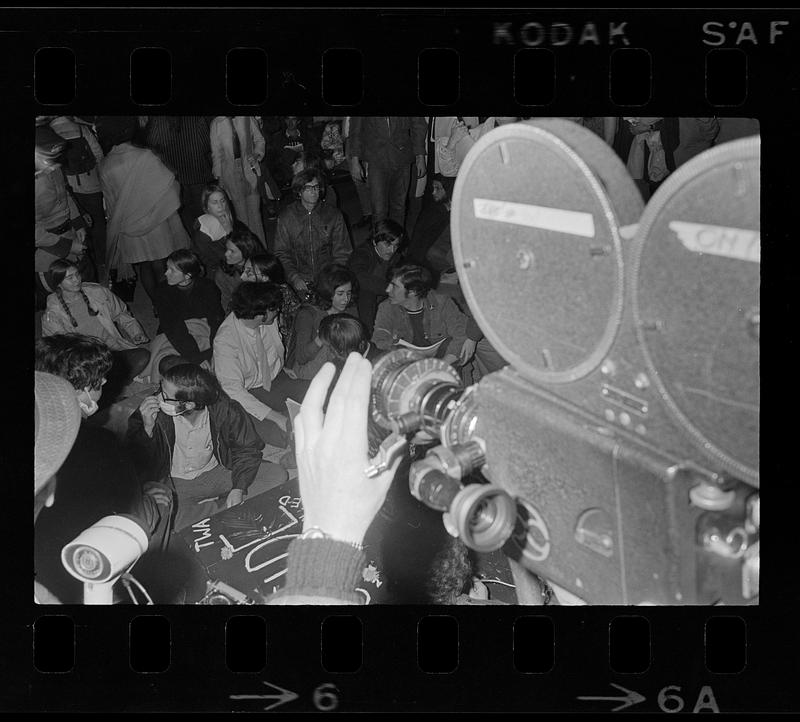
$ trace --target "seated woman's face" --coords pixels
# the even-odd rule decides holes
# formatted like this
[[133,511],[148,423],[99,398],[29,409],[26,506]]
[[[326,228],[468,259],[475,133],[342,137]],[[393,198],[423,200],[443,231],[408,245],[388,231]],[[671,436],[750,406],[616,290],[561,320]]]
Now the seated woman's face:
[[268,275],[262,273],[253,266],[252,261],[248,259],[245,263],[241,275],[241,280],[247,282],[267,282],[270,280]]
[[226,243],[225,259],[226,263],[232,266],[240,266],[244,261],[243,255],[237,246],[231,241],[229,239]]
[[216,217],[219,217],[228,211],[228,204],[226,196],[223,192],[218,191],[211,194],[208,198],[206,208],[207,212]]
[[337,287],[334,292],[332,300],[332,309],[337,313],[341,313],[349,306],[352,296],[352,284],[349,282]]
[[166,265],[165,278],[168,285],[172,286],[184,284],[191,280],[192,277],[182,272],[173,261],[168,260]]
[[69,268],[66,272],[64,277],[60,284],[61,289],[68,292],[76,293],[80,291],[82,278],[80,271],[76,268]]

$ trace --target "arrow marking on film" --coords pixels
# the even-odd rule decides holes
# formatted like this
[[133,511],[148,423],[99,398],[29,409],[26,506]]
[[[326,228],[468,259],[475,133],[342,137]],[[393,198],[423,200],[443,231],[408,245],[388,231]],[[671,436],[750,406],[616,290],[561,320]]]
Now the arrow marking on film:
[[277,700],[264,708],[264,712],[278,706],[292,701],[298,698],[298,694],[282,688],[274,684],[266,682],[262,682],[262,684],[273,690],[278,690],[280,694],[252,695],[243,694],[239,695],[230,695],[230,699],[237,699],[242,700],[246,699],[261,700],[267,700],[272,699]]
[[583,700],[608,701],[623,702],[611,711],[617,711],[636,704],[643,702],[646,698],[636,692],[627,689],[617,684],[611,683],[612,686],[625,693],[625,697],[611,697],[589,696],[580,696],[576,699]]

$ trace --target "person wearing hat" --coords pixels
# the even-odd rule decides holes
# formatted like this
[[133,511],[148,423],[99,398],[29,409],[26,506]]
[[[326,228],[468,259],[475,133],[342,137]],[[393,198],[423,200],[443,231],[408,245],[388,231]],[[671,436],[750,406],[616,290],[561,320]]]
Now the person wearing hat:
[[[54,375],[35,371],[35,402],[34,517],[34,524],[44,508],[52,506],[55,500],[56,474],[67,457],[77,436],[81,417],[77,399],[69,383]],[[61,603],[40,581],[34,579],[34,600],[39,604]]]
[[[40,432],[41,423],[47,430],[49,421],[42,421],[37,396],[36,467],[34,556],[37,579],[63,603],[82,603],[84,587],[62,567],[60,555],[62,547],[100,519],[111,514],[126,514],[134,516],[148,533],[151,550],[165,549],[169,539],[172,494],[169,488],[153,482],[141,486],[126,450],[110,431],[86,420],[95,413],[105,378],[111,367],[111,353],[99,340],[76,334],[51,335],[36,341],[34,357],[36,376],[51,374],[60,378],[66,385],[58,385],[62,392],[66,389],[77,411],[76,424],[65,429],[64,436],[69,438],[69,447],[58,458],[58,478],[57,495],[53,483],[47,493],[42,486],[46,481],[40,472],[40,458],[49,460],[52,444]],[[62,399],[61,405],[71,405]],[[46,473],[51,465],[43,468]]]
[[47,296],[55,290],[50,284],[49,269],[54,260],[65,258],[78,264],[84,277],[88,280],[94,280],[94,272],[90,261],[86,255],[86,223],[78,206],[68,189],[59,160],[67,142],[47,125],[37,125],[35,132],[35,173],[34,180],[35,202],[35,261],[37,306],[43,307]]

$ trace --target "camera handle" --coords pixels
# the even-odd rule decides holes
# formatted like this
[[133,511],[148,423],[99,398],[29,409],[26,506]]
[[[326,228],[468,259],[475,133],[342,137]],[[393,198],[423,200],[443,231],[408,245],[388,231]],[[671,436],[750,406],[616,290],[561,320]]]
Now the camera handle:
[[365,469],[365,473],[368,478],[374,478],[381,474],[392,466],[396,460],[404,455],[407,445],[406,437],[393,431],[381,444],[375,457],[370,460],[370,466]]

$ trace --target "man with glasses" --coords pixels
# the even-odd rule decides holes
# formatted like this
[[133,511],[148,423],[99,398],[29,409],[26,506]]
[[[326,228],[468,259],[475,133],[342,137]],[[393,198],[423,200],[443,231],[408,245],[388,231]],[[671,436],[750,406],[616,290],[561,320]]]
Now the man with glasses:
[[237,402],[233,401],[222,391],[216,377],[196,364],[178,364],[166,370],[157,394],[147,397],[128,420],[127,440],[141,479],[164,481],[175,489],[177,500],[177,512],[173,528],[180,530],[222,509],[242,503],[246,495],[254,496],[287,481],[287,472],[278,465],[261,461],[264,442],[256,432],[252,419]]
[[303,298],[308,291],[310,284],[324,265],[331,262],[346,265],[352,249],[348,232],[341,211],[322,202],[326,189],[326,182],[320,170],[308,168],[295,175],[291,187],[297,197],[296,201],[282,212],[278,218],[275,242],[275,254],[282,263],[287,280]]

